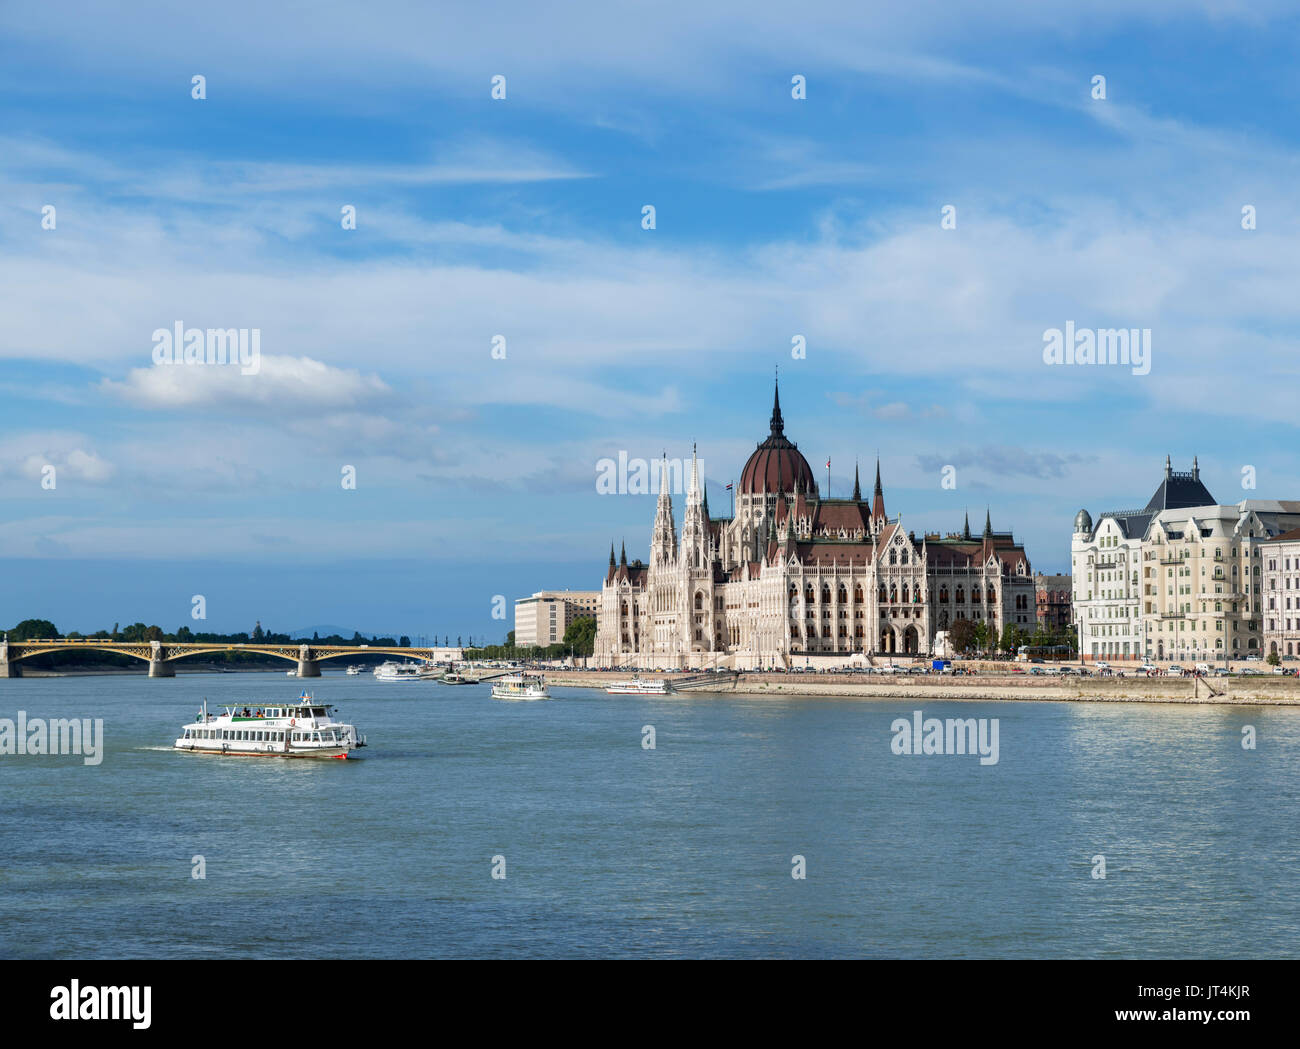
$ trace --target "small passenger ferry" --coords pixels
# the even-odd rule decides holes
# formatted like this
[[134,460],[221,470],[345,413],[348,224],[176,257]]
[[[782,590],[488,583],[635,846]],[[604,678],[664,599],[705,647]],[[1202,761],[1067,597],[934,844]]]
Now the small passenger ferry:
[[315,702],[311,694],[304,691],[297,701],[286,703],[273,702],[264,706],[226,706],[223,715],[208,714],[206,699],[197,721],[184,726],[182,736],[175,741],[174,748],[182,751],[229,756],[275,756],[299,758],[329,758],[346,759],[351,751],[366,745],[364,737],[359,737],[354,726],[333,720],[333,705]]
[[541,675],[518,674],[502,677],[492,683],[492,698],[524,700],[537,700],[550,698],[544,679]]
[[605,689],[608,694],[663,695],[672,694],[674,690],[670,682],[666,680],[646,681],[635,675],[631,681],[615,682]]

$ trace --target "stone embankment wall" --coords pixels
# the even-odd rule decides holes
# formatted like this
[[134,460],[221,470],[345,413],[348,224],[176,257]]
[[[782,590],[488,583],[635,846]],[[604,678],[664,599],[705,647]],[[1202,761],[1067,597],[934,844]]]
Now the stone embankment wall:
[[[1201,703],[1265,705],[1300,705],[1300,680],[1269,675],[1211,679],[1214,690],[1222,695],[1212,696],[1206,682],[1180,677],[1051,678],[1026,675],[982,675],[971,677],[784,674],[745,673],[735,684],[729,676],[719,675],[719,681],[681,693],[757,695],[762,696],[909,699]],[[546,672],[546,679],[550,685],[601,688],[626,676],[613,673],[572,671]],[[675,680],[689,675],[655,674],[647,678]]]

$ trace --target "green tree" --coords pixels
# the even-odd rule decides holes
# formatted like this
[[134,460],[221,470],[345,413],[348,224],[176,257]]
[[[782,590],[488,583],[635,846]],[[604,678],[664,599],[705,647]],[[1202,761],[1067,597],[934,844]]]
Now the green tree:
[[976,625],[970,620],[962,618],[952,622],[948,630],[949,642],[954,653],[963,654],[969,651],[975,643]]
[[10,641],[57,639],[61,637],[53,622],[41,619],[30,619],[22,621],[8,631]]
[[1266,658],[1267,663],[1272,666],[1280,666],[1281,660],[1276,651],[1271,650]]
[[[592,655],[594,651],[594,641],[596,630],[596,621],[594,617],[584,616],[575,619],[566,629],[563,639],[563,646],[571,649],[574,656],[585,657]],[[513,640],[513,631],[510,638]]]

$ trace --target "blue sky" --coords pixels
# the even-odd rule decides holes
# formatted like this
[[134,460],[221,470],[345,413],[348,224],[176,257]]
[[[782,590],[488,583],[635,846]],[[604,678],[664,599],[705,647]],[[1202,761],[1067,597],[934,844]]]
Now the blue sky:
[[[1300,498],[1293,457],[1297,390],[1297,14],[1265,3],[929,4],[669,3],[485,5],[439,11],[403,3],[316,7],[6,4],[0,19],[0,506],[0,623],[40,614],[68,631],[143,619],[174,630],[202,592],[214,630],[337,624],[375,630],[498,638],[512,625],[491,619],[494,595],[597,586],[612,539],[645,556],[654,497],[596,493],[596,463],[606,457],[687,456],[698,443],[715,511],[766,426],[777,364],[788,433],[839,495],[881,455],[888,509],[917,531],[959,528],[963,510],[1017,532],[1039,570],[1066,570],[1073,513],[1142,504],[1169,453],[1182,466],[1195,454],[1217,499]],[[175,324],[261,329],[262,371],[154,365],[151,332]],[[1042,333],[1065,325],[1152,329],[1152,371],[1045,366]],[[807,77],[807,99],[791,99],[792,75]],[[357,208],[357,229],[340,228],[340,207]],[[190,98],[193,75],[206,76],[207,99]],[[657,229],[641,229],[642,205],[656,207]],[[807,337],[807,359],[791,359],[794,334]],[[506,99],[489,97],[493,75],[506,76]],[[943,206],[956,207],[957,229],[940,229]],[[356,490],[339,485],[343,465],[356,466]],[[56,229],[41,229],[43,206],[56,206]],[[1257,229],[1241,229],[1244,205],[1256,208]],[[506,335],[506,359],[490,356],[495,334]],[[955,490],[939,484],[946,464],[957,467]],[[1106,76],[1106,100],[1090,96],[1096,74]]]

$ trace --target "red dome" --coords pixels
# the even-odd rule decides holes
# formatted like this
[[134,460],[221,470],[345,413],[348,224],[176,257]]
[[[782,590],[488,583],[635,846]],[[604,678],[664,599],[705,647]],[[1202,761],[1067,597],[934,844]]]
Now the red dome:
[[775,396],[770,436],[760,444],[745,464],[739,484],[739,494],[787,492],[800,488],[810,491],[817,489],[811,468],[795,444],[784,436],[778,391]]

